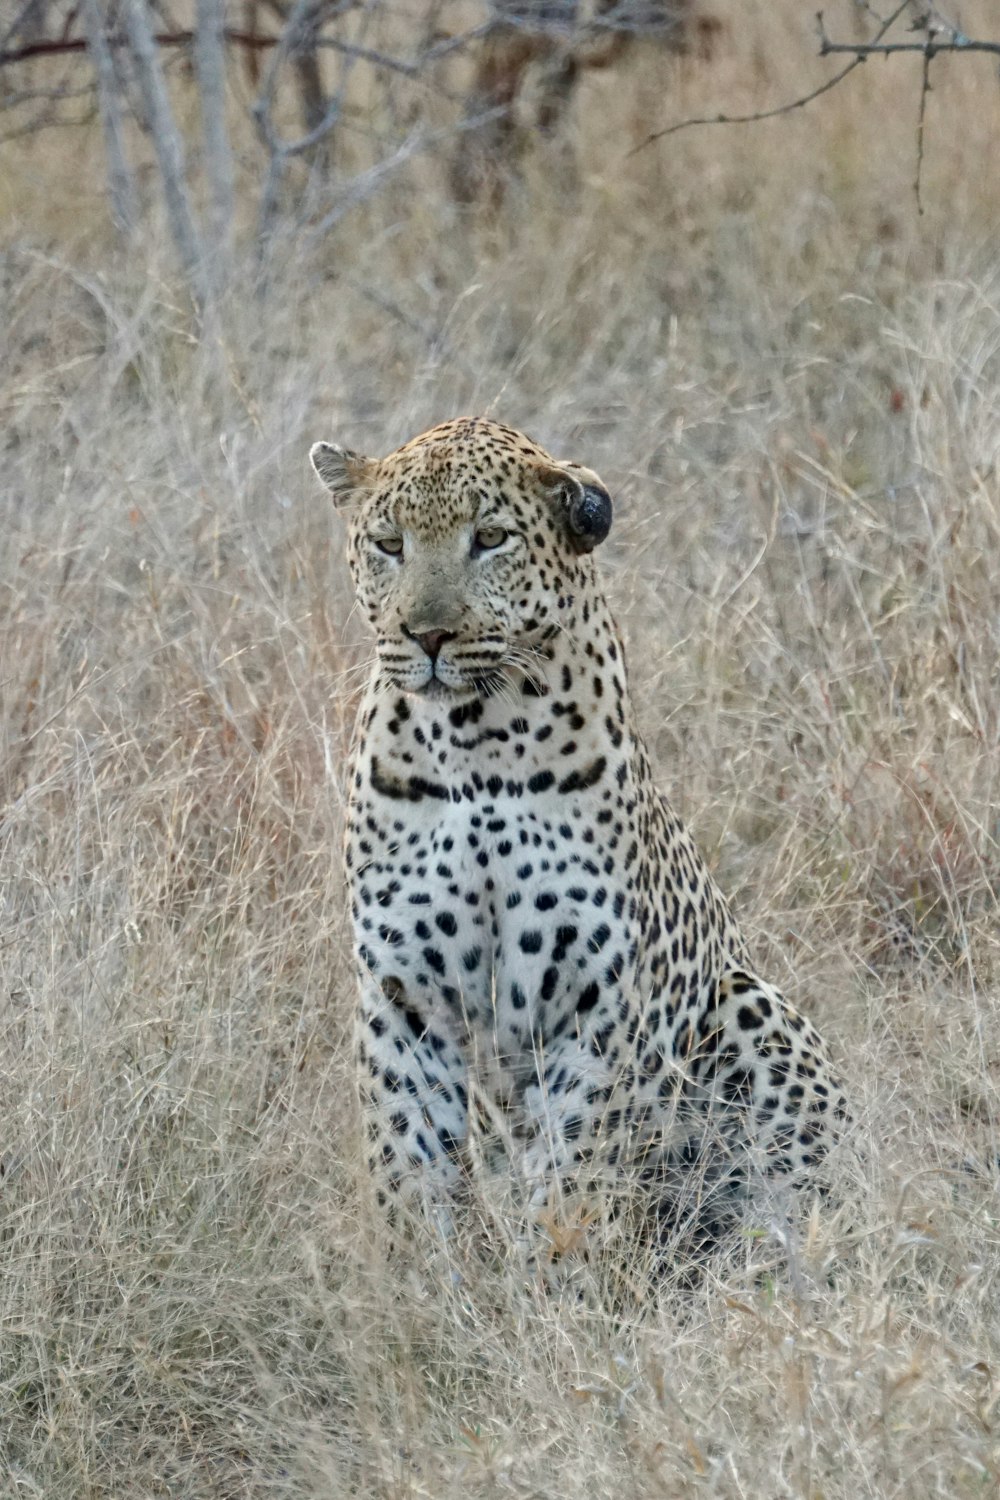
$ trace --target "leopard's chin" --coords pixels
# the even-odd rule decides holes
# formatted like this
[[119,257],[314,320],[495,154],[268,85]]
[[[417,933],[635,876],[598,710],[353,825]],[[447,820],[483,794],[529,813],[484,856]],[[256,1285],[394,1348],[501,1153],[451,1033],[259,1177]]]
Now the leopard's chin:
[[430,701],[443,701],[454,702],[459,700],[463,697],[474,696],[472,690],[464,684],[454,685],[443,681],[436,676],[432,676],[421,686],[410,690],[412,695]]
[[393,688],[404,693],[408,697],[434,703],[445,703],[453,705],[483,696],[479,686],[476,682],[447,683],[436,676],[430,676],[421,683],[389,679]]

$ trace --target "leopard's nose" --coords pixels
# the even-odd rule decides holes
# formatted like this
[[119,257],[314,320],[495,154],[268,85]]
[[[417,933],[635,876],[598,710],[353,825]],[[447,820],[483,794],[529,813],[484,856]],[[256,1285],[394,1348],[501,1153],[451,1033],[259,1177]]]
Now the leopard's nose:
[[411,638],[417,641],[431,660],[435,662],[443,644],[447,641],[455,638],[456,632],[449,630],[433,630],[421,632],[412,631],[409,627],[404,626],[404,632]]

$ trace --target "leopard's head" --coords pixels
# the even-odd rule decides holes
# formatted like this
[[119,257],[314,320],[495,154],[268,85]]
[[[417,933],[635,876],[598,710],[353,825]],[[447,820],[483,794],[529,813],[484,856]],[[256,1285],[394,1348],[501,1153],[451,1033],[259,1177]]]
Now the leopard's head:
[[322,441],[309,454],[318,476],[348,513],[350,565],[360,605],[376,634],[380,666],[390,685],[408,692],[462,699],[496,692],[510,678],[536,680],[549,643],[595,586],[592,551],[609,533],[612,511],[610,495],[595,474],[577,464],[558,462],[524,435],[483,417],[442,423],[379,461]]

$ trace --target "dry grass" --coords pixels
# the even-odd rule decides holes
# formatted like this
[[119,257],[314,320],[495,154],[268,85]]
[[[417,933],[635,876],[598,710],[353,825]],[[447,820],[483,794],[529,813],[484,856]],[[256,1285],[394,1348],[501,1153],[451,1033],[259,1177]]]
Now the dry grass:
[[[229,308],[224,366],[191,343],[187,313],[165,273],[117,264],[98,239],[40,213],[7,237],[0,356],[4,457],[0,547],[2,936],[0,1312],[1,1493],[52,1500],[110,1497],[727,1497],[989,1496],[1000,1485],[1000,1231],[995,1170],[1000,1029],[1000,699],[1000,267],[983,233],[999,206],[980,146],[998,107],[988,71],[943,71],[933,107],[924,221],[911,199],[914,74],[868,72],[817,113],[748,135],[691,133],[623,165],[608,140],[633,133],[663,66],[684,109],[721,102],[692,64],[652,63],[627,96],[604,77],[587,84],[573,174],[552,185],[554,142],[527,163],[503,225],[456,219],[426,162],[310,258],[289,256],[267,299]],[[764,1222],[745,1259],[623,1310],[601,1293],[570,1306],[523,1289],[514,1264],[451,1251],[461,1282],[422,1244],[387,1271],[358,1163],[346,1041],[352,1002],[339,849],[345,758],[366,642],[352,617],[339,528],[305,471],[307,440],[327,434],[383,451],[431,421],[468,409],[491,410],[602,472],[621,502],[606,569],[631,642],[632,681],[663,776],[745,916],[769,969],[823,1025],[859,1105],[868,1161],[780,1258]],[[713,76],[754,104],[785,90],[770,20]],[[763,79],[740,69],[757,47]]]

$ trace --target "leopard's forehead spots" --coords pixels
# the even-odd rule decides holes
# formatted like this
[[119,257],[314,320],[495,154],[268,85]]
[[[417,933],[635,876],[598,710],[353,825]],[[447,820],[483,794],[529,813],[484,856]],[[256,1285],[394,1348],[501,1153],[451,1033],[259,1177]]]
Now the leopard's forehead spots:
[[526,483],[530,493],[531,472],[553,467],[555,461],[543,448],[512,428],[485,418],[462,418],[442,423],[406,443],[378,463],[372,497],[373,507],[388,512],[399,526],[434,534],[474,521],[497,504],[524,504]]
[[465,417],[444,422],[413,438],[383,462],[403,464],[419,460],[428,449],[443,460],[471,465],[480,464],[486,472],[532,461],[551,464],[553,460],[547,452],[525,435],[506,425],[484,417]]

